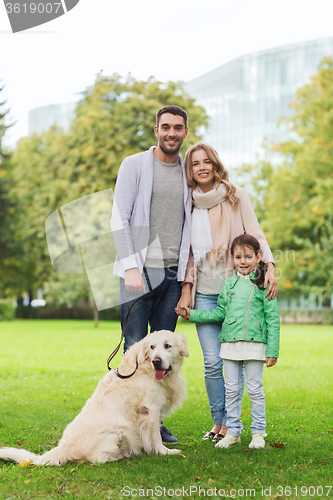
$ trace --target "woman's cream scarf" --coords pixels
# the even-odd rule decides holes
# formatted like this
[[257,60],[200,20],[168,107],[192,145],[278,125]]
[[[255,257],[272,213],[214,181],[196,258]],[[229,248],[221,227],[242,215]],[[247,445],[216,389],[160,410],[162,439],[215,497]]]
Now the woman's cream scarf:
[[210,191],[205,193],[198,187],[193,191],[192,196],[194,207],[192,215],[191,230],[191,242],[194,259],[196,266],[200,263],[207,254],[209,263],[212,267],[217,261],[225,258],[225,254],[228,247],[229,233],[229,218],[227,212],[223,207],[223,203],[226,199],[227,190],[223,183],[218,188],[214,188]]

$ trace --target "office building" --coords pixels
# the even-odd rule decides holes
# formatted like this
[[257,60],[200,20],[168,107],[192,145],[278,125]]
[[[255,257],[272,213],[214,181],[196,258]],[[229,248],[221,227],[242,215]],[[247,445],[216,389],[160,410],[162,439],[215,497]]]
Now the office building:
[[278,126],[279,117],[291,115],[293,110],[289,106],[295,98],[296,90],[310,82],[310,78],[318,72],[318,65],[325,56],[333,56],[333,37],[289,45],[245,55],[224,64],[188,82],[185,87],[190,96],[205,108],[210,119],[209,125],[204,134],[204,141],[212,145],[218,152],[227,169],[240,166],[244,163],[253,163],[264,154],[262,146],[265,139],[272,142],[284,141],[290,136],[284,125]]
[[34,133],[40,134],[48,130],[51,126],[55,125],[59,128],[64,131],[68,130],[75,116],[75,110],[77,103],[70,102],[68,103],[52,104],[35,108],[28,113],[28,134],[30,135]]

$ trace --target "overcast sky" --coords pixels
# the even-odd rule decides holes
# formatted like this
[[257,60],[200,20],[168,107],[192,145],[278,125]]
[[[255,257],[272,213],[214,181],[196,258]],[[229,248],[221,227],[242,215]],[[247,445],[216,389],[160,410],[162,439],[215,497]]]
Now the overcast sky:
[[16,34],[12,34],[4,3],[0,1],[0,78],[5,86],[0,98],[6,98],[12,119],[17,121],[6,140],[12,145],[18,138],[27,134],[28,126],[28,111],[41,105],[78,100],[81,91],[94,82],[96,74],[102,70],[107,76],[115,72],[125,76],[130,72],[135,78],[145,79],[152,75],[161,80],[180,80],[187,81],[244,54],[296,42],[333,36],[333,0],[317,0],[313,2],[301,0],[182,0],[163,2],[152,0],[116,0],[80,0],[77,6],[66,14],[44,25]]

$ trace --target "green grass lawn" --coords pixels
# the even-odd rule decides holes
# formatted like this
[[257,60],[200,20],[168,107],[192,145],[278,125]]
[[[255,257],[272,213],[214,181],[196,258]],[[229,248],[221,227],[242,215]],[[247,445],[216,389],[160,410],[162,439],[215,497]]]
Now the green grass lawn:
[[[179,439],[182,456],[138,456],[118,462],[99,465],[71,463],[62,467],[21,467],[14,463],[0,462],[0,499],[29,499],[54,498],[79,499],[174,498],[271,498],[333,498],[333,327],[316,325],[282,325],[280,359],[275,367],[263,370],[267,408],[267,437],[265,450],[249,450],[251,419],[247,394],[243,399],[243,424],[242,443],[226,450],[215,449],[213,444],[201,440],[203,432],[210,429],[211,424],[204,384],[201,352],[194,325],[179,321],[178,330],[187,337],[190,356],[184,363],[182,373],[187,380],[188,392],[182,407],[164,421]],[[120,339],[119,322],[100,322],[98,329],[89,321],[16,320],[0,323],[1,416],[0,421],[0,446],[23,447],[39,454],[56,445],[65,427],[77,414],[106,370],[106,359]],[[113,367],[118,366],[120,354],[113,361]]]

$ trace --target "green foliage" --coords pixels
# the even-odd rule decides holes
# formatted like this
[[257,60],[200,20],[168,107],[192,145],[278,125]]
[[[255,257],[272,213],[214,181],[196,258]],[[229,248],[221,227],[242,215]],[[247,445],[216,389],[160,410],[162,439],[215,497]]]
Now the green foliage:
[[9,320],[10,320],[14,319],[15,313],[15,309],[13,305],[13,303],[11,299],[0,299],[0,321]]
[[[5,134],[7,130],[10,126],[6,122],[7,115],[9,111],[5,108],[6,102],[7,101],[3,101],[1,102],[0,103],[0,165],[7,154],[3,146],[2,142]],[[0,86],[0,94],[4,87],[4,86]]]
[[[281,344],[281,355],[276,366],[264,370],[264,385],[266,398],[267,426],[266,449],[249,451],[251,417],[249,400],[245,390],[242,405],[242,443],[226,450],[216,449],[211,442],[202,441],[203,432],[211,428],[212,422],[208,406],[204,381],[201,350],[194,325],[179,321],[178,328],[188,339],[190,357],[184,361],[182,372],[187,381],[187,396],[181,408],[166,419],[165,423],[179,439],[182,455],[170,456],[149,456],[144,454],[116,462],[98,465],[70,463],[61,467],[20,467],[16,464],[0,462],[0,499],[51,499],[66,498],[123,500],[125,485],[132,489],[152,489],[159,485],[168,489],[196,487],[212,491],[205,494],[192,493],[188,498],[223,498],[211,492],[216,488],[225,490],[224,498],[305,498],[332,498],[332,491],[325,490],[325,485],[331,485],[332,471],[333,367],[330,357],[333,347],[333,326],[282,325]],[[120,334],[119,323],[101,322],[97,333],[91,321],[31,321],[3,322],[0,329],[2,389],[0,441],[2,446],[22,447],[41,454],[57,444],[65,427],[79,412],[106,371],[106,359],[118,342]],[[300,492],[300,487],[323,487],[323,494],[318,494]],[[292,488],[291,494],[278,495],[277,486]],[[121,356],[120,352],[111,364],[118,367]],[[245,489],[255,489],[255,494],[245,494]],[[149,498],[158,498],[150,493]],[[176,498],[166,493],[165,497]],[[279,448],[278,443],[287,444]]]
[[61,306],[69,304],[72,304],[81,300],[91,301],[92,298],[88,279],[86,274],[70,274],[58,273],[54,271],[49,277],[49,278],[44,284],[43,295],[48,304],[50,303]]
[[[199,128],[207,123],[207,117],[203,109],[185,94],[180,83],[171,82],[161,83],[152,77],[145,81],[139,81],[130,76],[123,78],[116,74],[110,77],[99,74],[94,85],[83,93],[82,99],[78,104],[75,118],[68,133],[62,133],[54,127],[45,133],[24,138],[20,140],[13,154],[12,163],[13,176],[11,188],[20,203],[20,210],[16,219],[16,236],[21,243],[22,260],[21,264],[23,279],[18,289],[29,290],[46,284],[46,294],[54,301],[60,304],[67,299],[71,279],[65,276],[55,278],[50,262],[45,235],[45,220],[55,210],[76,199],[114,186],[120,164],[125,157],[145,150],[158,142],[154,133],[155,116],[157,111],[166,104],[177,104],[187,111],[189,118],[189,135],[184,145],[183,152],[191,144],[199,140]],[[80,294],[72,299],[85,299],[89,291],[89,287],[80,284],[80,279],[76,277],[76,287]]]
[[21,243],[21,251],[22,259],[21,266],[24,279],[23,290],[30,290],[34,287],[43,283],[47,278],[52,270],[49,258],[45,234],[45,220],[55,209],[59,208],[70,190],[66,168],[67,148],[67,137],[53,127],[47,132],[41,135],[34,135],[20,140],[13,154],[13,189],[20,203],[20,212],[16,220],[16,228],[17,236]]
[[[279,285],[281,291],[286,294],[293,295],[310,291],[323,292],[327,299],[333,291],[333,256],[332,252],[333,232],[332,224],[333,220],[333,62],[330,57],[322,61],[317,75],[313,77],[311,83],[298,90],[294,104],[294,115],[285,122],[291,133],[292,140],[276,145],[273,149],[281,160],[276,168],[267,162],[261,162],[253,168],[254,188],[261,204],[262,225],[272,249],[277,252],[294,251],[294,258],[285,260],[279,263],[281,277]],[[265,186],[260,186],[258,180],[264,171]]]
[[[6,102],[0,102],[0,297],[10,294],[10,288],[12,284],[20,280],[20,274],[17,257],[19,252],[19,247],[16,230],[17,206],[17,199],[13,187],[13,178],[11,173],[12,167],[10,153],[3,147],[3,139],[7,130],[11,125],[7,125],[7,117],[9,110],[5,108]],[[4,89],[1,86],[0,93]]]

